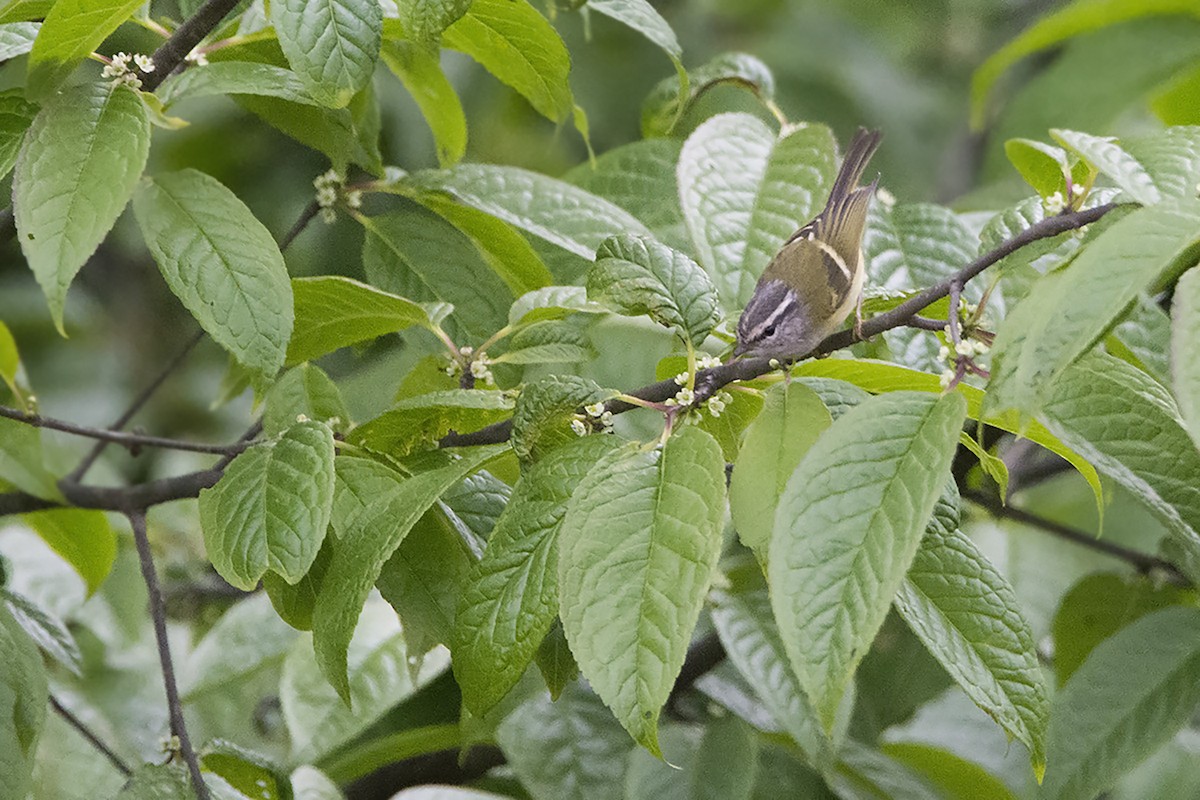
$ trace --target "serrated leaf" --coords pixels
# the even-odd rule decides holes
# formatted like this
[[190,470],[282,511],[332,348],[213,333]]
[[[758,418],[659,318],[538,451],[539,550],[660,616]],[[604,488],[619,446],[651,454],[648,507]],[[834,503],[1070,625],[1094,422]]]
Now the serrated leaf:
[[13,168],[26,133],[38,111],[37,107],[25,101],[19,89],[15,89],[0,93],[0,176],[6,176]]
[[719,55],[707,63],[689,72],[689,79],[684,86],[677,78],[667,78],[659,82],[647,96],[642,106],[641,129],[644,138],[668,136],[683,113],[695,98],[715,85],[725,83],[747,89],[764,101],[772,100],[775,88],[774,78],[769,68],[759,58],[743,53],[732,52]]
[[9,797],[22,798],[28,793],[37,744],[45,721],[48,698],[47,678],[41,657],[33,643],[4,606],[0,605],[0,707],[0,792]]
[[577,683],[569,685],[558,700],[552,702],[547,694],[540,693],[520,705],[505,718],[496,731],[497,742],[518,777],[536,800],[608,800],[613,797],[614,788],[622,784],[631,747],[629,740],[600,699]]
[[1043,795],[1054,800],[1089,800],[1172,737],[1190,718],[1200,698],[1200,611],[1190,608],[1169,608],[1145,616],[1096,647],[1055,698],[1048,737],[1048,766],[1043,787]]
[[1122,312],[1140,293],[1166,284],[1193,262],[1200,239],[1200,199],[1169,200],[1130,213],[1103,232],[1067,266],[1038,280],[1025,300],[1012,309],[1000,327],[992,352],[993,365],[986,406],[997,410],[1013,408],[1028,414],[1036,413],[1055,379],[1109,330]]
[[1056,140],[1076,153],[1136,201],[1148,205],[1159,202],[1161,195],[1148,174],[1137,160],[1121,148],[1113,138],[1096,136],[1071,130],[1053,129],[1049,132]]
[[134,212],[146,241],[169,287],[210,336],[248,368],[270,378],[282,367],[293,326],[292,290],[284,261],[274,238],[237,196],[212,177],[190,168],[178,172],[161,174],[143,182],[134,197]]
[[286,362],[290,364],[307,361],[349,345],[416,326],[432,328],[429,312],[418,303],[349,278],[337,276],[292,279],[291,286],[294,302],[294,330],[288,345]]
[[461,103],[456,92],[444,73],[435,54],[418,45],[403,41],[392,40],[384,43],[380,54],[383,61],[404,85],[420,109],[433,134],[439,165],[446,166],[459,162],[465,153],[467,144],[467,125]]
[[389,410],[353,430],[349,436],[350,442],[395,455],[403,455],[416,450],[426,448],[452,430],[461,433],[468,433],[508,417],[514,407],[513,400],[504,393],[495,391],[455,389],[430,393],[400,400]]
[[895,599],[896,609],[927,648],[969,697],[1010,735],[1030,750],[1035,771],[1040,774],[1045,769],[1045,731],[1049,709],[1049,694],[1043,678],[1032,631],[1022,615],[1016,595],[1011,586],[964,533],[959,531],[958,492],[952,489],[939,499],[912,563]]
[[1195,195],[1200,177],[1200,126],[1175,126],[1146,135],[1124,137],[1121,142],[1122,147],[1143,167],[1158,190],[1164,197],[1185,197]]
[[709,434],[688,427],[670,437],[665,446],[647,450],[633,442],[601,458],[578,486],[561,525],[559,566],[560,614],[566,634],[582,672],[629,733],[652,753],[658,755],[657,717],[680,670],[720,548],[720,525],[724,510],[724,463],[719,447]]
[[78,645],[63,621],[53,614],[22,595],[0,589],[0,598],[6,601],[13,620],[39,648],[77,677],[82,677],[82,658]]
[[65,81],[75,68],[142,5],[141,0],[59,0],[47,9],[44,21],[30,52],[28,67],[27,91],[34,100],[46,98]]
[[266,96],[304,105],[318,105],[317,101],[297,74],[287,69],[270,64],[236,61],[227,61],[197,66],[174,74],[161,84],[157,92],[166,108],[182,100],[218,95],[247,95]]
[[300,417],[326,423],[337,432],[349,428],[349,414],[337,386],[320,368],[307,363],[302,363],[284,374],[268,391],[265,398],[266,408],[263,415],[263,429],[266,436],[276,436],[298,422]]
[[111,572],[117,556],[118,546],[117,535],[103,512],[92,510],[64,508],[44,510],[23,515],[24,521],[60,556],[82,577],[87,587],[89,595],[96,592]]
[[560,319],[575,313],[584,313],[593,314],[604,313],[604,309],[587,300],[585,287],[579,286],[548,286],[524,294],[515,300],[509,312],[509,325],[529,324],[542,320]]
[[761,562],[765,563],[778,501],[790,476],[814,442],[832,424],[831,416],[819,397],[810,389],[798,383],[775,386],[765,394],[763,410],[747,430],[745,440],[736,461],[729,488],[730,511],[734,525],[743,544],[755,551]]
[[28,130],[15,167],[13,195],[15,222],[23,253],[45,293],[56,325],[63,332],[62,316],[67,290],[75,275],[100,244],[128,202],[146,162],[150,140],[150,126],[145,107],[135,92],[126,87],[92,83],[63,91],[48,100]]
[[1194,344],[1200,340],[1200,269],[1192,268],[1177,282],[1172,307],[1170,357],[1172,384],[1186,427],[1196,445],[1200,449],[1200,354]]
[[409,180],[419,189],[447,192],[462,203],[493,215],[512,225],[584,258],[592,259],[601,243],[610,236],[621,234],[650,234],[645,226],[626,211],[608,201],[560,180],[516,167],[480,164],[463,164],[451,169],[416,173]]
[[1167,527],[1178,544],[1194,555],[1200,555],[1200,489],[1194,477],[1200,474],[1200,453],[1185,432],[1175,402],[1166,389],[1137,368],[1106,354],[1092,353],[1076,362],[1045,392],[1044,417],[1047,426],[1094,465],[1098,471],[1127,488]]
[[580,164],[565,175],[565,180],[626,210],[645,224],[659,240],[676,248],[688,247],[675,176],[675,168],[683,143],[673,139],[647,139],[616,147],[598,156],[593,163]]
[[1052,623],[1054,650],[1053,666],[1058,685],[1063,685],[1084,662],[1093,649],[1131,623],[1152,612],[1176,605],[1195,605],[1195,591],[1170,585],[1157,585],[1146,578],[1111,574],[1095,574],[1084,577],[1064,595]]
[[271,20],[278,36],[279,44],[293,69],[318,101],[332,108],[343,108],[369,82],[379,55],[381,40],[382,12],[380,4],[374,0],[279,0],[271,6]]
[[[395,706],[431,682],[449,667],[449,652],[442,648],[421,655],[408,648],[403,630],[392,608],[376,597],[354,611],[357,626],[352,622],[353,639],[348,638],[346,694],[354,704],[352,708],[331,688],[313,658],[313,637],[304,635],[299,638],[285,660],[280,685],[280,697],[283,715],[292,743],[292,762],[314,762],[360,734]],[[411,665],[409,657],[417,657],[420,662]]]
[[473,713],[482,715],[503,698],[523,674],[557,615],[558,574],[557,570],[558,532],[569,500],[580,481],[598,458],[620,445],[614,437],[591,436],[563,445],[532,466],[522,477],[496,525],[482,559],[472,566],[458,605],[453,646],[455,676],[463,694],[463,702]]
[[204,693],[218,691],[270,666],[277,666],[293,646],[297,633],[276,616],[271,604],[263,594],[255,594],[239,602],[222,615],[188,655],[181,680],[184,699],[190,702],[203,702]]
[[769,551],[768,579],[773,588],[772,603],[790,661],[827,730],[832,728],[837,708],[857,666],[883,622],[890,605],[919,546],[921,535],[947,477],[966,411],[966,401],[956,393],[939,398],[919,393],[899,392],[871,399],[845,413],[824,433],[790,477],[778,504]]
[[556,448],[574,439],[578,435],[571,429],[571,422],[578,408],[608,399],[612,394],[588,379],[570,375],[549,375],[525,386],[518,398],[514,412],[511,439],[513,450],[523,462],[535,461]]
[[491,363],[529,364],[552,363],[576,363],[590,359],[595,353],[587,334],[577,325],[562,321],[544,320],[520,329],[510,340],[508,350],[499,356],[490,359]]
[[834,749],[794,672],[789,666],[784,644],[774,618],[766,585],[756,565],[730,575],[730,587],[712,591],[712,621],[727,655],[758,697],[762,699],[775,720],[797,743],[810,763],[819,767],[827,766],[832,758]]
[[343,532],[323,581],[313,612],[314,646],[321,671],[347,704],[352,700],[351,684],[347,675],[347,648],[365,602],[384,565],[420,518],[449,487],[507,450],[507,444],[466,449],[453,463],[407,478],[375,461],[341,457],[338,466],[338,494],[360,495],[359,509],[349,518],[339,510]]
[[618,235],[605,240],[597,250],[595,263],[589,268],[587,275],[588,298],[627,316],[649,315],[657,324],[676,329],[680,336],[695,345],[702,343],[719,319],[717,294],[706,273],[689,256],[651,238],[631,235]]
[[551,120],[561,122],[571,113],[574,103],[569,83],[570,57],[565,45],[553,27],[527,0],[474,0],[464,15],[446,29],[443,35],[443,46],[465,53],[482,65],[498,79],[518,92],[541,114]]
[[456,310],[451,319],[472,338],[483,339],[503,326],[507,311],[514,297],[471,240],[450,223],[431,212],[419,207],[409,207],[370,217],[357,217],[367,231],[363,246],[363,266],[369,281],[385,290],[421,301],[438,301],[452,304]]
[[435,50],[445,29],[462,17],[472,5],[472,0],[396,0],[399,21],[403,26],[405,35],[424,48]]
[[311,421],[293,425],[276,441],[253,447],[236,458],[215,486],[200,493],[200,515],[207,553],[218,573],[232,585],[250,591],[269,569],[294,584],[306,574],[320,549],[330,519],[334,486],[334,450],[332,430],[322,423]]

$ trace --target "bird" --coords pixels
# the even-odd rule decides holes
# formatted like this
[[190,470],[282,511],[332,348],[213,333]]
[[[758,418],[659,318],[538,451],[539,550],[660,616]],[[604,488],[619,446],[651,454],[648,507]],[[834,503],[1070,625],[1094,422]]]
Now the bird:
[[878,176],[866,187],[858,184],[882,137],[881,132],[859,128],[850,144],[823,210],[789,237],[761,275],[737,325],[736,357],[767,357],[781,360],[803,356],[842,325],[852,309],[858,309],[856,326],[861,324],[861,302],[865,269],[861,246],[869,204],[879,182]]

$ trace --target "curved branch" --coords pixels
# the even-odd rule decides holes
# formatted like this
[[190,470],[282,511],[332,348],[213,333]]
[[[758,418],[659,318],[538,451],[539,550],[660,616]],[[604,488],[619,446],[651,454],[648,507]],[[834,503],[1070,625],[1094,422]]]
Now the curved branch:
[[103,429],[80,425],[66,421],[25,412],[6,406],[0,406],[0,417],[5,417],[37,427],[56,430],[105,442],[119,444],[132,448],[145,447],[153,447],[218,455],[236,454],[251,446],[254,442],[240,442],[222,445],[190,442],[168,438],[129,433],[116,430]]

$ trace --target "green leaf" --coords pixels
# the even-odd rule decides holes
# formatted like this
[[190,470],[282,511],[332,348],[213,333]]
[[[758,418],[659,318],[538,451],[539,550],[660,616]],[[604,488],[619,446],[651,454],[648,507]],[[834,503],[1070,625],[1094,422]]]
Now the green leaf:
[[271,19],[278,36],[279,44],[293,69],[305,84],[313,97],[330,108],[343,108],[370,80],[380,51],[382,18],[381,5],[373,0],[277,0],[272,4]]
[[513,450],[523,462],[535,461],[575,438],[576,434],[570,424],[581,407],[608,399],[612,394],[588,379],[570,375],[549,375],[525,386],[518,398],[514,412],[511,442]]
[[689,72],[689,79],[686,84],[675,78],[667,78],[657,84],[647,96],[642,106],[641,129],[644,138],[669,136],[682,114],[698,96],[718,84],[728,84],[747,89],[765,102],[771,102],[775,91],[774,78],[769,68],[761,60],[747,53],[722,53],[704,65]]
[[0,24],[0,61],[6,61],[29,52],[33,45],[41,26],[40,22],[7,22]]
[[626,25],[640,33],[657,46],[667,55],[675,69],[678,77],[678,96],[686,96],[688,92],[689,76],[682,63],[682,51],[675,33],[669,24],[647,0],[586,0],[586,7]]
[[1072,177],[1072,170],[1066,151],[1061,148],[1031,139],[1016,138],[1006,141],[1004,147],[1007,157],[1022,177],[1040,196],[1047,197],[1057,192],[1065,196],[1067,179]]
[[1170,608],[1146,615],[1096,647],[1055,698],[1048,739],[1048,767],[1043,788],[1044,795],[1055,800],[1089,800],[1175,735],[1191,716],[1200,698],[1200,611],[1193,608]]
[[314,767],[303,765],[294,770],[291,776],[292,787],[294,794],[294,800],[345,800],[345,796],[334,782],[324,773]]
[[0,416],[0,479],[20,490],[43,499],[61,501],[62,497],[57,487],[55,476],[45,467],[40,430],[24,422]]
[[622,786],[631,747],[629,740],[599,697],[576,683],[567,687],[557,701],[552,701],[546,693],[539,693],[519,706],[503,720],[496,732],[497,742],[516,775],[534,798],[541,800],[610,800],[616,787]]
[[4,606],[0,605],[0,791],[5,797],[24,798],[29,790],[31,773],[38,741],[45,721],[48,698],[47,676],[40,655],[32,642]]
[[1047,389],[1043,416],[1048,427],[1095,466],[1097,470],[1126,487],[1168,528],[1177,543],[1196,556],[1200,556],[1200,488],[1194,479],[1200,472],[1200,453],[1187,436],[1174,401],[1166,389],[1138,369],[1108,355],[1093,353],[1079,360]]
[[0,598],[6,601],[13,620],[39,648],[77,677],[82,677],[82,657],[78,646],[74,638],[62,620],[58,617],[22,595],[0,589]]
[[469,390],[456,389],[445,391],[439,391],[400,400],[389,410],[351,432],[349,440],[377,451],[400,455],[426,448],[451,431],[468,433],[509,416],[514,407],[513,400],[503,392],[473,389]]
[[589,338],[579,325],[555,320],[545,320],[523,328],[513,335],[509,343],[509,349],[501,355],[490,359],[491,363],[529,364],[554,363],[577,363],[592,358],[595,354]]
[[1059,10],[1043,16],[1032,26],[988,58],[973,74],[971,88],[971,126],[978,131],[984,124],[988,96],[998,79],[1013,65],[1027,56],[1053,46],[1067,39],[1104,27],[1143,16],[1178,13],[1191,13],[1196,6],[1188,0],[1077,0]]
[[1049,132],[1058,141],[1078,154],[1137,202],[1147,205],[1159,202],[1162,198],[1152,179],[1138,161],[1122,149],[1112,138],[1100,137],[1071,130],[1053,129]]
[[445,29],[462,17],[472,5],[472,0],[397,0],[398,21],[403,27],[404,32],[411,40],[429,51],[435,51]]
[[255,594],[239,602],[222,615],[188,655],[181,680],[184,699],[188,702],[212,702],[213,697],[205,698],[205,693],[218,692],[228,685],[237,683],[262,670],[279,665],[292,647],[299,634],[277,617],[268,599],[261,594]]
[[[367,232],[363,247],[363,266],[369,281],[385,290],[421,301],[439,301],[452,304],[456,309],[452,319],[473,338],[483,339],[502,326],[514,296],[470,239],[444,219],[420,207],[408,207],[372,217],[357,216]],[[453,264],[455,269],[447,269],[446,264]]]
[[43,19],[54,5],[55,0],[7,0],[0,9],[0,22],[5,23],[20,21],[39,20]]
[[15,89],[0,93],[0,176],[6,176],[13,169],[26,133],[37,113],[37,107],[25,101],[20,90]]
[[393,796],[392,800],[510,800],[507,796],[482,791],[445,786],[424,786],[407,789]]
[[579,286],[548,286],[524,294],[515,301],[509,311],[509,325],[518,325],[529,324],[542,320],[561,319],[575,313],[595,314],[604,313],[604,309],[586,299],[586,288]]
[[984,797],[990,800],[1018,800],[1007,785],[978,764],[960,757],[947,750],[924,744],[904,742],[893,742],[881,745],[880,749],[884,755],[917,773],[939,789],[939,800],[977,800]]
[[231,584],[246,591],[252,590],[266,571],[274,571],[293,584],[303,578],[316,557],[329,525],[334,489],[334,448],[332,430],[325,424],[313,421],[294,424],[276,441],[252,447],[236,458],[215,486],[200,493],[200,514],[207,552],[217,572]]
[[565,179],[582,189],[616,204],[644,223],[660,241],[680,249],[688,246],[676,182],[675,171],[681,148],[681,142],[673,139],[648,139],[616,147],[598,156],[593,163],[583,163],[566,174]]
[[467,449],[450,464],[407,478],[375,462],[345,457],[338,459],[338,506],[344,494],[357,498],[358,511],[348,517],[340,510],[337,515],[344,529],[321,587],[313,613],[314,646],[321,671],[347,704],[352,700],[351,682],[347,674],[347,650],[357,621],[372,587],[385,564],[420,518],[448,488],[508,449],[506,444]]
[[1121,358],[1141,369],[1161,383],[1170,384],[1169,348],[1171,322],[1168,314],[1151,298],[1142,294],[1137,300],[1124,320],[1117,324],[1106,341],[1106,348],[1111,354]]
[[310,93],[304,82],[292,71],[270,64],[236,61],[227,61],[193,67],[172,75],[156,91],[166,108],[182,100],[217,95],[251,95],[271,97],[305,105],[317,105],[317,101]]
[[[83,60],[142,5],[142,0],[59,0],[49,8],[29,55],[27,90],[32,99],[47,99],[67,78]],[[125,152],[123,148],[117,148],[115,152]]]
[[318,108],[306,103],[296,103],[269,96],[235,95],[238,104],[257,115],[269,124],[295,140],[328,156],[336,170],[344,173],[349,163],[359,164],[373,174],[381,174],[383,170],[378,142],[380,122],[377,102],[372,85],[368,83],[364,89],[352,99],[348,107],[339,109]]
[[1200,177],[1200,127],[1173,127],[1145,135],[1122,138],[1122,146],[1147,172],[1160,193],[1167,197],[1183,197],[1194,196]]
[[263,577],[263,587],[275,611],[282,620],[296,630],[307,631],[311,630],[313,609],[332,556],[334,537],[326,535],[321,547],[308,572],[296,584],[289,584],[284,578],[273,572],[267,572]]
[[90,510],[65,508],[45,510],[26,514],[22,518],[40,537],[82,577],[87,587],[89,596],[97,591],[111,572],[117,556],[118,544],[117,535],[103,512]]
[[462,691],[464,704],[475,714],[482,715],[502,699],[521,677],[556,617],[558,609],[558,533],[569,500],[582,478],[598,459],[619,445],[615,437],[590,436],[558,447],[524,473],[496,526],[481,560],[473,564],[458,605],[453,645],[455,677]]
[[134,212],[145,239],[169,287],[210,336],[249,369],[270,377],[282,367],[293,326],[292,290],[281,253],[270,233],[233,193],[214,178],[192,169],[158,175],[143,182],[134,197]]
[[557,701],[567,686],[572,684],[580,674],[578,666],[570,649],[560,622],[557,618],[537,650],[534,661],[546,684],[551,699]]
[[[864,240],[863,248],[871,283],[893,290],[920,289],[939,281],[972,262],[976,255],[977,239],[952,211],[942,206],[931,204],[906,204],[890,208],[878,203],[872,206],[871,222]],[[979,290],[969,290],[968,294],[978,298]]]
[[621,314],[629,316],[648,315],[658,324],[675,329],[681,337],[695,345],[701,344],[719,319],[717,294],[706,273],[688,256],[651,238],[631,235],[618,235],[605,240],[597,250],[596,259],[587,274],[588,299],[606,306]]
[[1126,626],[1149,613],[1176,605],[1195,605],[1196,591],[1169,585],[1158,586],[1143,577],[1131,577],[1112,574],[1088,575],[1074,585],[1062,599],[1052,625],[1054,648],[1054,672],[1059,686],[1063,685],[1078,669],[1097,646]]
[[845,797],[855,800],[891,800],[896,797],[905,800],[946,800],[946,796],[935,788],[931,782],[901,762],[865,745],[849,741],[839,753],[839,761],[835,768],[824,774],[826,784],[838,798]]
[[266,758],[254,752],[228,741],[219,739],[205,745],[199,760],[204,772],[218,779],[222,789],[227,786],[236,793],[238,800],[274,800],[288,796],[285,792],[291,788],[285,773],[281,774],[277,767]]
[[410,650],[395,612],[386,603],[376,598],[354,610],[357,627],[351,622],[352,639],[348,639],[346,694],[353,704],[352,708],[331,688],[313,658],[313,637],[302,634],[285,660],[279,690],[284,720],[292,742],[293,762],[302,763],[316,761],[363,732],[395,706],[431,682],[449,667],[449,653],[442,648],[423,654]]
[[569,83],[570,57],[565,45],[553,27],[527,0],[474,0],[465,14],[444,31],[443,46],[466,54],[482,65],[498,79],[521,94],[537,112],[553,121],[561,122],[572,112],[574,102]]
[[684,216],[698,259],[718,287],[725,310],[741,309],[752,294],[758,276],[786,239],[818,210],[833,179],[835,146],[830,131],[823,126],[798,126],[782,130],[778,136],[756,117],[743,113],[726,113],[711,118],[698,127],[682,146],[677,169],[679,193]]
[[493,215],[510,224],[586,259],[593,259],[600,244],[609,237],[620,234],[650,234],[645,226],[626,211],[608,201],[560,180],[516,167],[480,164],[462,164],[451,169],[416,173],[409,180],[419,189],[447,192],[462,203]]
[[739,539],[765,563],[778,501],[791,474],[816,440],[832,422],[830,415],[819,397],[810,389],[798,383],[774,386],[765,394],[763,410],[749,427],[734,468],[729,487],[730,511]]
[[384,43],[381,53],[382,60],[404,85],[418,105],[433,134],[439,165],[446,166],[459,162],[465,153],[467,144],[467,123],[458,95],[442,70],[437,56],[422,47],[408,42],[392,40]]
[[1200,449],[1200,356],[1195,347],[1195,342],[1200,341],[1200,269],[1192,268],[1177,283],[1172,306],[1170,357],[1172,384],[1187,429],[1196,445]]
[[842,415],[821,437],[793,473],[778,504],[770,547],[769,582],[776,589],[771,599],[791,664],[827,730],[832,728],[837,708],[858,664],[877,633],[917,551],[923,530],[946,481],[966,411],[966,402],[958,393],[939,397],[901,391],[869,400]]
[[959,530],[958,492],[951,483],[948,491],[938,500],[915,557],[895,599],[896,610],[967,695],[1011,736],[1024,744],[1030,751],[1035,771],[1040,775],[1045,770],[1045,731],[1049,707],[1048,691],[1043,678],[1032,631],[1022,615],[1016,595],[1011,586],[964,533]]
[[585,676],[632,737],[658,756],[657,718],[683,663],[720,548],[720,529],[724,508],[724,463],[719,447],[709,434],[688,427],[670,437],[664,446],[648,450],[633,442],[601,458],[578,486],[561,525],[559,566],[560,612],[566,636]]
[[[128,201],[146,162],[150,140],[150,126],[145,107],[133,90],[95,83],[68,89],[50,98],[30,126],[15,167],[13,197],[15,220],[22,251],[46,295],[56,326],[63,332],[62,316],[67,290],[73,278],[108,233]],[[56,10],[76,3],[59,3]]]
[[1012,310],[1001,325],[992,351],[993,365],[986,407],[997,410],[1012,408],[1032,415],[1038,411],[1049,387],[1064,370],[1097,342],[1141,292],[1166,284],[1194,261],[1200,239],[1200,199],[1170,200],[1132,212],[1104,231],[1065,268],[1047,275],[1036,283],[1027,298]]
[[263,415],[263,429],[266,436],[277,436],[298,422],[302,416],[310,420],[326,423],[335,431],[341,431],[349,427],[349,414],[337,386],[320,368],[307,363],[302,363],[284,374],[268,391],[265,398],[266,409]]
[[730,587],[713,590],[711,611],[713,624],[729,658],[779,724],[798,744],[809,763],[822,768],[830,764],[834,749],[796,675],[789,665],[785,647],[774,619],[766,584],[756,564],[730,574]]
[[288,344],[286,362],[290,364],[311,360],[340,348],[416,326],[432,329],[433,325],[428,310],[417,303],[355,280],[339,276],[292,279],[291,286],[294,302],[294,331]]

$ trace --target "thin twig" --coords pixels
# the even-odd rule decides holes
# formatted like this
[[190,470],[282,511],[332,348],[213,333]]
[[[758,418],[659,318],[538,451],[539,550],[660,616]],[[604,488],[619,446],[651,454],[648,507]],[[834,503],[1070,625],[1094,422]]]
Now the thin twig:
[[185,59],[195,46],[201,42],[237,5],[240,0],[209,0],[187,20],[153,53],[154,71],[141,77],[143,91],[154,91]]
[[320,212],[320,207],[315,199],[307,204],[294,224],[279,241],[279,250],[285,251],[316,216]]
[[117,444],[132,448],[141,447],[152,447],[219,455],[235,454],[247,448],[251,443],[215,444],[200,443],[91,427],[26,412],[6,406],[0,406],[0,417],[5,417],[37,427],[61,431],[71,434]]
[[179,741],[179,751],[186,763],[195,793],[199,800],[209,800],[210,795],[201,775],[199,762],[188,736],[167,636],[165,605],[158,581],[148,538],[145,511],[141,509],[129,509],[127,515],[132,527],[144,581],[148,590],[150,611],[153,621],[157,645],[168,705],[171,733]]
[[1187,587],[1192,585],[1190,580],[1173,564],[1163,559],[1101,539],[1091,534],[1001,502],[999,498],[985,492],[967,489],[962,491],[962,496],[997,517],[1022,523],[1039,529],[1063,539],[1124,561],[1143,573],[1162,572],[1171,583]]
[[132,768],[98,737],[88,726],[61,703],[54,695],[50,693],[49,700],[52,709],[72,727],[99,752],[123,775],[127,777],[132,774]]
[[[176,369],[180,367],[192,351],[204,337],[204,330],[198,330],[185,344],[183,348],[169,361],[155,378],[131,402],[127,409],[109,426],[108,431],[121,431],[129,422],[145,405]],[[81,481],[87,472],[111,442],[111,440],[101,439],[65,479],[76,484]]]
[[930,331],[939,332],[945,329],[947,322],[918,315],[913,315],[905,324],[906,327]]

